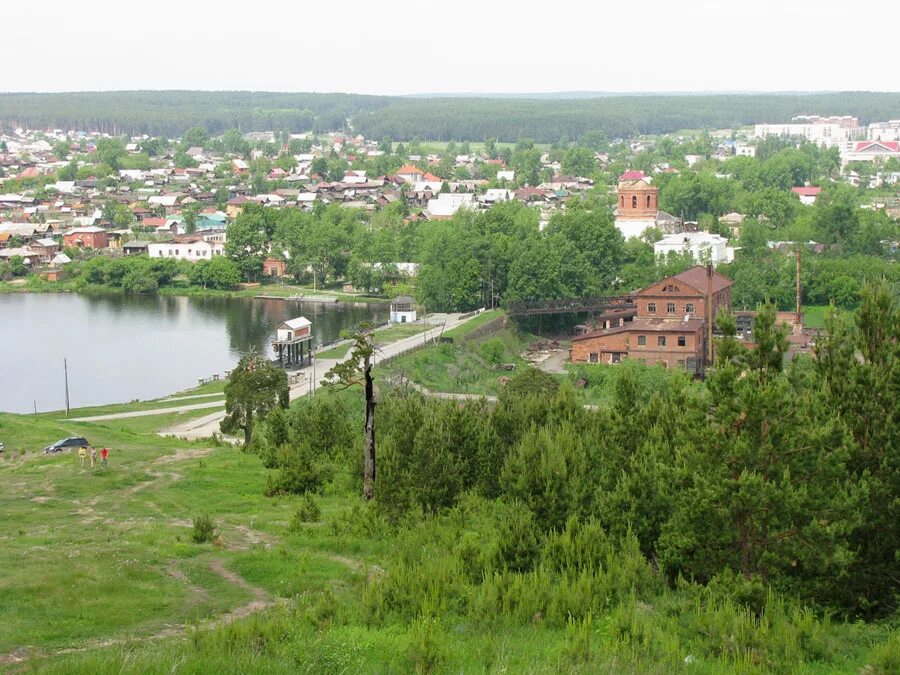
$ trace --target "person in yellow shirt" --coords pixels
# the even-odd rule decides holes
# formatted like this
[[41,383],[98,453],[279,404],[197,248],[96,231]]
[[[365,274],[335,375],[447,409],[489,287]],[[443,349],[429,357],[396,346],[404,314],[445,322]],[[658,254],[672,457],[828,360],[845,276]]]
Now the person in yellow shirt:
[[79,450],[79,454],[81,467],[83,470],[87,452],[85,447],[80,447]]

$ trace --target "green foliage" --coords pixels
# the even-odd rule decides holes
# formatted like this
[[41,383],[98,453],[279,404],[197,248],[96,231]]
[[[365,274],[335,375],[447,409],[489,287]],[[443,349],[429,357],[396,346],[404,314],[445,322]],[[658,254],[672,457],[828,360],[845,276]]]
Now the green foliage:
[[217,528],[212,518],[208,514],[204,514],[193,517],[193,524],[192,539],[196,544],[209,543],[215,540],[217,536]]
[[321,518],[321,508],[312,495],[307,491],[301,498],[300,505],[293,515],[289,529],[293,532],[302,532],[304,524],[318,522]]
[[225,388],[225,407],[226,415],[221,424],[222,433],[232,433],[243,429],[245,447],[250,443],[255,420],[265,416],[277,406],[287,407],[289,390],[286,373],[282,370],[277,368],[258,354],[252,353],[242,357],[230,376],[229,381]]
[[276,459],[277,473],[268,477],[266,495],[270,497],[283,494],[301,494],[306,495],[311,492],[317,492],[324,482],[325,474],[316,457],[308,443],[303,443],[293,447],[284,446],[277,451]]
[[533,396],[538,397],[546,396],[551,397],[559,390],[559,381],[548,373],[536,368],[527,368],[513,376],[505,387],[504,391],[508,396],[525,397]]
[[503,343],[499,339],[495,338],[486,341],[481,344],[481,355],[488,362],[496,365],[502,363],[504,352],[505,351]]

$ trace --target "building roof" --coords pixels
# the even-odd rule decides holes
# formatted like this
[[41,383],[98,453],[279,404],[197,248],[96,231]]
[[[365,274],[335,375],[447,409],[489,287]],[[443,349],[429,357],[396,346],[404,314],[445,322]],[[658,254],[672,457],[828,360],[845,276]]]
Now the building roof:
[[417,174],[422,175],[425,173],[416,166],[407,164],[403,166],[396,171],[396,175],[404,175]]
[[816,187],[807,186],[803,187],[793,187],[791,191],[800,196],[818,196],[822,189],[821,187]]
[[[692,286],[705,294],[707,286],[707,268],[700,264],[672,277]],[[712,289],[713,293],[729,287],[733,285],[733,281],[721,274],[713,270],[712,275]]]
[[855,151],[857,152],[861,152],[872,149],[873,146],[880,146],[892,152],[900,152],[900,142],[896,141],[861,141],[856,144]]
[[593,331],[573,338],[573,342],[588,339],[624,333],[657,333],[664,332],[687,333],[696,333],[704,324],[704,319],[690,319],[686,320],[655,318],[635,319],[617,327]]
[[641,170],[628,170],[619,177],[619,181],[641,180],[646,177]]
[[293,330],[297,330],[311,325],[310,321],[304,317],[298,317],[286,321],[282,324]]

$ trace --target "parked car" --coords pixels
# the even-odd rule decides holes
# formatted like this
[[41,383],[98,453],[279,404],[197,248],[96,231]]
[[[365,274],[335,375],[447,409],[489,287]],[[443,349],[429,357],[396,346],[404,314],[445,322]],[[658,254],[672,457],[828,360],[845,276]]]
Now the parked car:
[[55,453],[82,447],[86,448],[90,446],[89,442],[83,437],[71,437],[62,439],[51,445],[45,447],[43,451],[48,454]]

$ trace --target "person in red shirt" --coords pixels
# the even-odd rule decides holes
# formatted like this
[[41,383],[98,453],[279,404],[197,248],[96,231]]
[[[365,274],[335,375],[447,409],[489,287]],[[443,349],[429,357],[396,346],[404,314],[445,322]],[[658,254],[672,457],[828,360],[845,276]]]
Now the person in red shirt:
[[108,464],[109,449],[105,447],[101,451],[101,464],[103,468],[106,468]]

